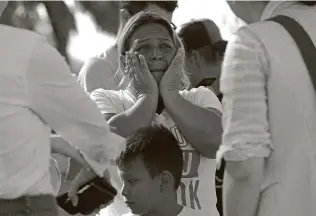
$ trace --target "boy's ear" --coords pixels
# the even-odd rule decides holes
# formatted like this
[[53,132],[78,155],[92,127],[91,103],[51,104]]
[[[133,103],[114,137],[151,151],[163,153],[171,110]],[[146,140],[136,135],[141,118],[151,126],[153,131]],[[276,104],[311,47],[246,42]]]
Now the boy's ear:
[[165,192],[169,190],[173,187],[173,181],[174,183],[173,176],[169,171],[163,171],[162,173],[161,171],[160,178],[160,192]]

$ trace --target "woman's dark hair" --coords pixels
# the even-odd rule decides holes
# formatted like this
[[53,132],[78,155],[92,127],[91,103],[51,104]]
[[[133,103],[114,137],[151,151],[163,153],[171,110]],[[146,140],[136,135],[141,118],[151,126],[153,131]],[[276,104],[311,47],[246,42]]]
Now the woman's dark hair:
[[122,1],[121,4],[121,9],[126,9],[129,13],[129,14],[133,15],[139,12],[144,10],[148,5],[149,4],[154,4],[163,9],[171,13],[176,9],[178,5],[178,1]]
[[124,27],[124,28],[120,36],[118,44],[118,49],[120,54],[124,54],[125,52],[128,48],[128,42],[133,33],[137,30],[140,26],[155,23],[160,24],[166,27],[172,38],[175,41],[173,28],[169,22],[162,17],[156,14],[149,12],[140,12],[135,15],[131,18],[130,19]]
[[309,6],[315,6],[316,5],[316,1],[298,1],[298,3],[303,4]]
[[[128,42],[132,35],[140,26],[154,23],[163,25],[167,29],[170,34],[175,46],[177,49],[183,46],[182,42],[180,40],[175,33],[173,28],[169,22],[161,16],[155,13],[147,11],[143,11],[138,13],[131,17],[125,25],[121,33],[118,37],[118,43],[117,41],[118,51],[119,55],[125,55],[125,52],[129,49]],[[114,77],[115,81],[120,88],[124,88],[124,80],[121,78],[124,76],[122,71],[118,70]],[[189,84],[189,80],[183,68],[183,73],[181,84],[179,88],[182,90],[187,88]]]

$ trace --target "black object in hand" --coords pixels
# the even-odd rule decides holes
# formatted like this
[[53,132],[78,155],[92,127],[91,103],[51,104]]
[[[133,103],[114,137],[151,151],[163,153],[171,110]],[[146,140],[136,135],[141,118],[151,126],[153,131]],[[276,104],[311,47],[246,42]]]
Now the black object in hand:
[[68,213],[72,215],[80,213],[84,215],[88,215],[90,214],[101,206],[107,205],[111,203],[114,199],[117,194],[117,190],[104,179],[99,177],[96,177],[82,186],[80,188],[77,193],[78,198],[78,202],[77,206],[74,206],[69,198],[67,192],[57,197],[57,201],[58,205]]

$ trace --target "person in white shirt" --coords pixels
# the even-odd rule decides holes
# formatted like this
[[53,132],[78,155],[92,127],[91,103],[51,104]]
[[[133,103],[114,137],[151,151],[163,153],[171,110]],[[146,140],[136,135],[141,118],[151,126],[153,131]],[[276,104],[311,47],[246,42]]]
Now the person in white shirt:
[[177,190],[180,184],[183,167],[183,158],[181,149],[177,141],[171,132],[163,126],[159,125],[154,125],[139,129],[126,139],[126,148],[120,154],[116,161],[120,178],[123,184],[121,190],[122,195],[127,206],[130,208],[131,212],[123,216],[131,216],[143,215],[152,216],[168,216],[166,215],[179,216],[189,215],[195,211],[185,208],[177,203]]
[[[121,83],[122,89],[117,91],[100,89],[93,91],[90,96],[97,104],[106,119],[114,132],[124,137],[129,136],[139,128],[155,122],[161,123],[173,133],[183,151],[184,167],[182,178],[178,192],[178,203],[186,207],[194,210],[196,215],[218,215],[216,207],[215,178],[216,163],[215,158],[217,149],[220,144],[221,134],[221,105],[215,94],[210,90],[204,87],[195,88],[188,90],[183,88],[187,82],[186,75],[183,70],[185,54],[182,44],[168,21],[156,14],[145,12],[140,12],[131,18],[125,26],[118,41],[118,45],[120,56],[121,71],[124,75]],[[124,211],[124,204],[119,196],[115,205]],[[117,180],[117,188],[122,184]]]
[[[218,96],[219,90],[218,82],[215,81],[219,79],[220,75],[223,56],[226,48],[227,41],[223,40],[220,33],[220,30],[216,23],[209,19],[196,19],[186,23],[177,28],[177,33],[184,45],[186,53],[186,61],[185,63],[191,85],[194,87],[204,86],[209,88],[213,90]],[[197,34],[199,38],[197,41],[196,39]],[[215,83],[218,85],[213,85],[214,81]]]
[[[119,55],[117,48],[117,40],[116,43],[100,55],[92,58],[87,61],[83,66],[80,71],[78,75],[78,81],[85,90],[90,93],[94,90],[100,88],[112,90],[118,90],[118,83],[122,76],[116,76],[116,73],[119,67],[119,63],[118,59]],[[120,2],[120,24],[118,32],[117,36],[119,36],[128,19],[133,15],[141,11],[145,10],[149,10],[159,14],[169,21],[171,24],[173,13],[177,7],[177,1],[124,1],[126,0]]]
[[[191,85],[196,88],[202,86],[206,87],[212,90],[221,101],[221,94],[219,90],[219,80],[223,57],[226,49],[227,41],[223,40],[220,33],[220,30],[216,23],[209,19],[196,19],[186,23],[177,28],[177,33],[184,45],[186,53],[186,58],[185,65]],[[222,187],[224,171],[224,162],[222,165],[216,172],[216,184],[217,204],[217,208],[221,216],[222,214]],[[199,39],[195,40],[198,34]]]
[[[0,215],[53,215],[58,215],[56,202],[54,197],[55,193],[51,180],[49,171],[51,150],[56,150],[65,153],[62,146],[59,150],[50,146],[50,136],[52,129],[62,136],[65,140],[77,148],[76,153],[78,157],[88,165],[89,170],[84,169],[72,185],[70,195],[75,202],[75,192],[79,185],[98,175],[102,176],[111,162],[115,158],[125,142],[123,138],[110,132],[108,124],[104,120],[95,104],[80,86],[72,75],[64,59],[55,48],[51,47],[43,37],[33,32],[3,25],[0,25],[0,62],[1,66],[0,75],[0,144]],[[0,1],[0,13],[5,7],[7,2]],[[86,172],[91,175],[82,175]]]
[[218,153],[218,159],[224,158],[226,162],[226,170],[224,180],[224,216],[279,216],[316,215],[316,97],[313,83],[299,49],[292,37],[282,25],[267,19],[281,15],[287,16],[298,22],[307,33],[315,47],[316,43],[316,30],[315,26],[316,14],[316,1],[228,1],[229,5],[235,14],[249,24],[244,26],[233,34],[228,44],[223,63],[220,86],[223,96],[223,132],[222,143]]

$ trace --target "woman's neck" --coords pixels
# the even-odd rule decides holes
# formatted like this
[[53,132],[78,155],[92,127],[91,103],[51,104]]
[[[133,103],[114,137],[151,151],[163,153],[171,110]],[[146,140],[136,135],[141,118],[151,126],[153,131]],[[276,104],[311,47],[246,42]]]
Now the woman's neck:
[[163,100],[161,96],[159,94],[158,102],[157,106],[156,113],[160,115],[164,109],[165,108]]

